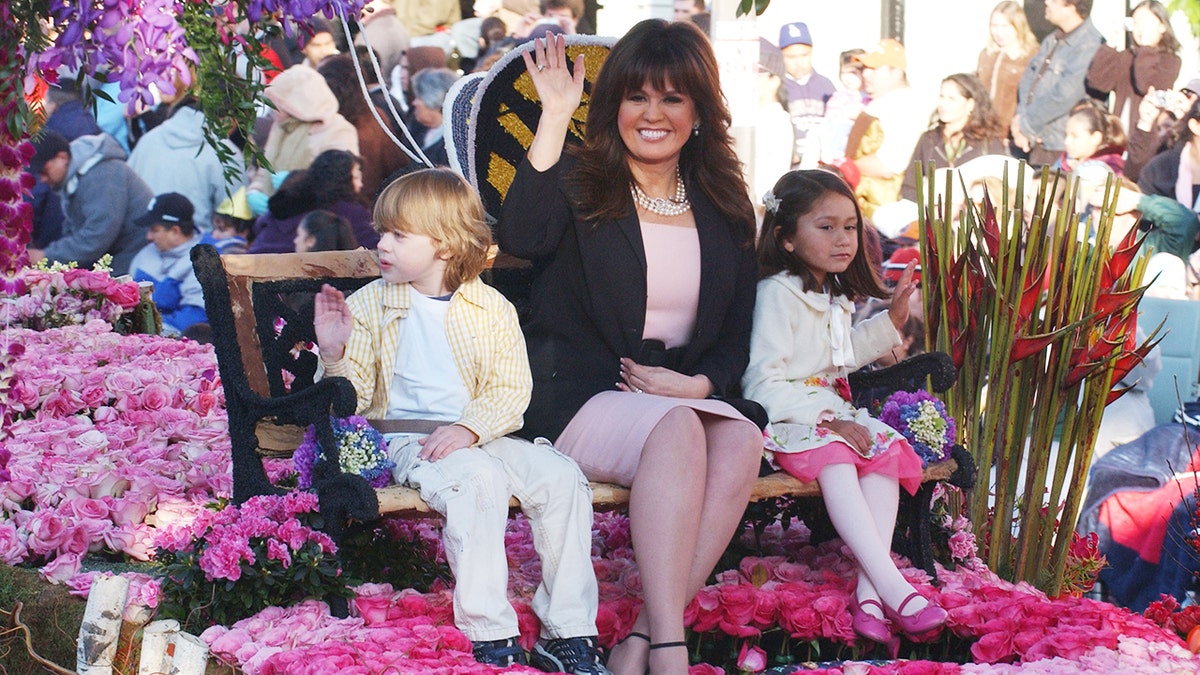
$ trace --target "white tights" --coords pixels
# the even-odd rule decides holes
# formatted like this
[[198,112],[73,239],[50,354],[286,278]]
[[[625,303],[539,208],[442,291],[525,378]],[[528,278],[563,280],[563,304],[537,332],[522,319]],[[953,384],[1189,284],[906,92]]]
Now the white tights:
[[[821,469],[817,478],[830,519],[839,535],[857,559],[859,569],[856,595],[860,602],[870,599],[881,599],[888,607],[897,608],[915,589],[902,576],[890,555],[892,537],[898,509],[899,485],[896,478],[880,474],[869,474],[859,477],[855,466],[850,464],[830,464]],[[905,607],[905,614],[911,614],[925,607],[927,602],[917,597]],[[881,617],[877,607],[870,605],[863,608],[869,614]]]

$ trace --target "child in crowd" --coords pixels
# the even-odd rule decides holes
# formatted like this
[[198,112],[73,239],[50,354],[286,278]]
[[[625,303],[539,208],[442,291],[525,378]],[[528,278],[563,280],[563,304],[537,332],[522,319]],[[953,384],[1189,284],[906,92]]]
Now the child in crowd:
[[1064,141],[1065,151],[1053,168],[1065,172],[1074,171],[1082,163],[1090,160],[1103,162],[1115,173],[1121,176],[1124,166],[1123,155],[1126,143],[1126,136],[1119,118],[1103,109],[1098,103],[1087,102],[1076,105],[1066,123]]
[[246,189],[242,187],[220,203],[214,212],[211,221],[212,229],[204,235],[200,243],[210,244],[222,255],[247,253],[254,219],[246,199]]
[[146,238],[149,242],[133,257],[129,269],[135,281],[148,281],[154,284],[153,300],[162,316],[164,335],[177,336],[194,324],[207,321],[202,290],[194,272],[190,255],[191,249],[200,242],[193,220],[194,207],[188,198],[178,193],[166,193],[152,198],[145,214],[134,223],[147,231]]
[[909,318],[909,299],[915,290],[915,261],[909,263],[891,294],[892,308],[850,329],[855,300],[889,295],[863,252],[865,224],[853,193],[843,180],[828,172],[800,170],[784,174],[764,199],[767,210],[757,249],[761,275],[753,322],[750,361],[742,382],[745,394],[766,408],[780,451],[773,458],[783,469],[805,481],[817,480],[832,523],[857,560],[859,569],[852,623],[857,634],[885,644],[893,639],[893,630],[917,636],[944,624],[947,612],[920,594],[901,574],[889,554],[901,485],[912,494],[921,486],[922,462],[902,435],[850,403],[846,375],[901,344],[899,331]]
[[351,226],[346,219],[326,210],[316,210],[305,215],[297,227],[296,235],[294,240],[295,252],[300,253],[342,250],[352,250],[358,247],[357,241]]
[[419,487],[421,497],[446,518],[443,534],[448,561],[456,580],[453,602],[455,624],[472,640],[477,661],[502,666],[527,663],[518,641],[518,617],[507,598],[507,564],[504,546],[510,496],[517,496],[535,534],[534,541],[542,563],[542,580],[531,606],[542,622],[543,637],[532,652],[532,664],[546,670],[607,675],[596,648],[598,588],[591,561],[592,494],[576,463],[544,443],[533,443],[505,435],[520,428],[533,386],[524,340],[513,305],[478,278],[485,266],[491,239],[481,202],[464,179],[449,170],[431,169],[407,174],[380,192],[373,219],[381,234],[378,248],[381,277],[347,298],[327,284],[315,298],[315,328],[324,375],[348,377],[357,392],[359,415],[392,420],[433,420],[429,433],[388,434],[396,481]]

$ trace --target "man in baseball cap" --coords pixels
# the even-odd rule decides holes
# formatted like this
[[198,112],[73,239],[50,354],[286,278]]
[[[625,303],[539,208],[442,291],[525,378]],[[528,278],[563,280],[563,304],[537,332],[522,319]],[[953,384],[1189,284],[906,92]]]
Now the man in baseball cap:
[[191,250],[200,240],[193,222],[194,207],[188,198],[178,193],[166,193],[154,197],[150,202],[146,213],[137,219],[138,226],[146,228],[146,239],[150,241],[137,253],[129,267],[136,281],[148,281],[154,284],[153,299],[163,318],[163,334],[177,335],[194,324],[207,321],[202,291],[193,269],[190,256]]
[[793,169],[801,162],[808,134],[823,121],[828,101],[837,90],[829,79],[815,72],[813,68],[813,40],[808,26],[802,22],[794,22],[783,25],[779,32],[778,46],[782,52],[785,70],[784,87],[787,96],[789,113],[793,123],[795,144],[793,154]]
[[[871,49],[853,58],[864,66],[863,78],[866,91],[873,98],[856,121],[845,155],[853,159],[862,177],[858,191],[868,218],[876,206],[896,201],[904,175],[918,139],[928,125],[928,107],[918,100],[908,82],[906,72],[907,61],[904,46],[892,38],[885,38]],[[869,151],[861,142],[864,138],[878,138],[882,133],[882,141]]]
[[64,216],[61,236],[42,248],[29,247],[29,256],[32,263],[45,259],[67,263],[73,261],[85,268],[90,267],[106,254],[112,254],[112,270],[115,275],[126,274],[131,259],[143,244],[146,232],[134,222],[143,213],[153,193],[143,180],[126,164],[126,153],[110,135],[102,134],[80,136],[68,144],[64,136],[46,130],[34,140],[35,152],[30,171],[60,196]]

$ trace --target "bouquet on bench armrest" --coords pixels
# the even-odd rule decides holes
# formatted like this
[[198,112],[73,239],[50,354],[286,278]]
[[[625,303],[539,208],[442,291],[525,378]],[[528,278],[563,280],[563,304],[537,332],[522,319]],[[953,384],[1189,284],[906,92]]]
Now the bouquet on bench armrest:
[[878,416],[880,420],[895,429],[906,438],[925,466],[932,462],[939,462],[948,459],[956,439],[956,427],[954,419],[949,415],[943,402],[922,389],[915,392],[897,391],[886,399]]
[[[379,488],[387,486],[391,482],[394,463],[388,456],[386,444],[381,433],[372,427],[365,418],[356,415],[340,419],[336,418],[330,419],[338,446],[341,472],[361,475],[372,487]],[[306,490],[312,486],[314,465],[324,457],[317,441],[315,426],[309,425],[301,443],[293,453],[293,459],[298,476],[298,486]]]

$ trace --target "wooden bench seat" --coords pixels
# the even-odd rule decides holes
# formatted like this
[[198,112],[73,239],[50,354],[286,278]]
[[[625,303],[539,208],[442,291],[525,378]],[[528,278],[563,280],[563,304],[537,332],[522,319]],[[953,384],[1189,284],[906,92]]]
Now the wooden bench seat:
[[[820,490],[816,482],[805,482],[783,472],[777,472],[758,478],[751,496],[752,503],[786,496],[800,498],[820,496]],[[419,495],[418,490],[404,486],[394,485],[376,490],[381,513],[403,513],[421,517],[435,515]],[[628,505],[629,489],[617,485],[592,482],[591,486],[593,493],[593,508],[597,511],[621,510]],[[932,464],[924,472],[924,481],[943,481],[949,479],[958,467],[954,459]],[[519,503],[514,497],[510,502],[510,508],[519,508]]]

